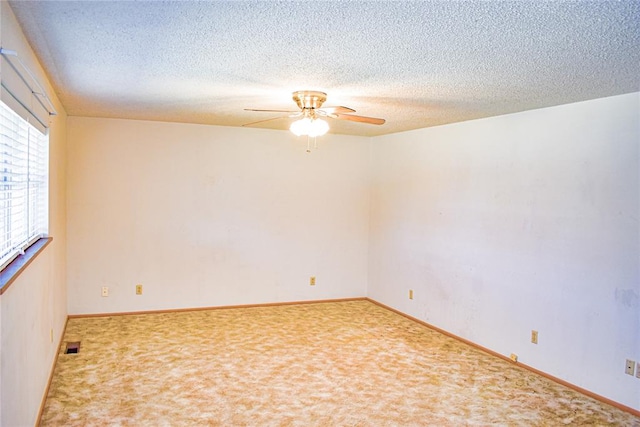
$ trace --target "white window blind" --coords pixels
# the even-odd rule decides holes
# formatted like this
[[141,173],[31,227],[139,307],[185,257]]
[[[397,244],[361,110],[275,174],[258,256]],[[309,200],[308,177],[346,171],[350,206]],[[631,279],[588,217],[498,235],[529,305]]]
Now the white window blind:
[[36,240],[47,235],[48,231],[48,136],[42,133],[9,108],[6,104],[0,101],[0,268],[4,267]]

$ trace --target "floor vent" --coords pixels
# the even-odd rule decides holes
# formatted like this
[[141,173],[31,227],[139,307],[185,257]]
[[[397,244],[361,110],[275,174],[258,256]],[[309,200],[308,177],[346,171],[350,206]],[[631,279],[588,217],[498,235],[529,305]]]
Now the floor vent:
[[79,353],[80,346],[80,342],[68,342],[67,344],[66,342],[65,354],[75,354]]

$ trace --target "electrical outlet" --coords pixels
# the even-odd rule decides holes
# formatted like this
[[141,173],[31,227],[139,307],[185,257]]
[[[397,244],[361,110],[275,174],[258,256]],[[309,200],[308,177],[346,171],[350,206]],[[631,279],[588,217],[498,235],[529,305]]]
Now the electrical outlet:
[[109,295],[109,288],[105,286],[101,288],[103,289],[102,290],[101,292],[102,297],[108,297]]
[[513,362],[517,362],[518,358],[519,357],[515,354],[513,352],[510,356],[510,358]]
[[409,290],[409,299],[412,300],[413,300],[414,294],[413,290]]
[[636,366],[636,377],[639,378],[640,378],[640,363],[637,363]]
[[532,330],[531,333],[531,343],[538,344],[538,331],[534,330]]
[[316,284],[316,278],[315,276],[311,276],[309,282],[310,286],[315,286]]
[[143,285],[139,284],[135,286],[136,295],[142,295],[143,293]]
[[625,369],[625,373],[629,375],[634,375],[635,367],[635,361],[627,359],[626,362]]

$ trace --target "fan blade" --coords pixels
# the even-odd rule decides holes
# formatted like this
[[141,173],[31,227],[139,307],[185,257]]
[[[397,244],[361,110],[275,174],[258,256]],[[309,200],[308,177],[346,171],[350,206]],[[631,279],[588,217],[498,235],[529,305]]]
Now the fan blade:
[[273,117],[268,119],[260,120],[258,121],[245,124],[242,125],[243,127],[248,126],[279,119],[292,118],[294,118],[302,115],[303,113],[299,111],[295,112],[296,111],[292,111],[290,112],[294,114],[291,114],[284,116]]
[[323,107],[317,111],[327,114],[335,114],[348,113],[352,113],[357,111],[348,107],[340,106],[336,106],[334,107]]
[[249,126],[250,126],[262,123],[267,122],[274,120],[286,118],[289,116],[278,116],[280,117],[275,117],[263,120],[253,122],[241,125],[244,127]]
[[345,120],[357,122],[370,124],[381,125],[385,123],[385,119],[375,118],[355,115],[345,114],[332,114],[328,116],[340,120]]
[[246,108],[243,110],[247,111],[262,112],[273,112],[292,113],[296,113],[300,111],[296,110],[281,110],[261,109],[252,109]]

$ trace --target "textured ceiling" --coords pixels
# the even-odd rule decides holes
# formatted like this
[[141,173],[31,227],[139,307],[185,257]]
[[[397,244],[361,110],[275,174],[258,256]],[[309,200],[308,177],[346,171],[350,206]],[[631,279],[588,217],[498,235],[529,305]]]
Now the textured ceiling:
[[[247,112],[244,108],[295,109],[290,93],[296,90],[321,90],[328,93],[327,105],[343,105],[356,109],[358,114],[387,119],[383,126],[331,120],[331,132],[372,136],[620,94],[640,90],[640,0],[626,1],[493,1],[368,2],[184,1],[13,1],[9,2],[69,115],[128,118],[235,126],[272,117],[278,114]],[[291,119],[269,121],[256,127],[287,129]]]

